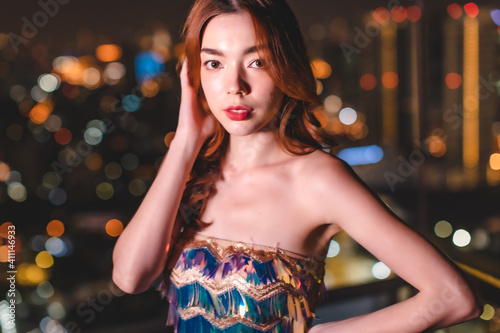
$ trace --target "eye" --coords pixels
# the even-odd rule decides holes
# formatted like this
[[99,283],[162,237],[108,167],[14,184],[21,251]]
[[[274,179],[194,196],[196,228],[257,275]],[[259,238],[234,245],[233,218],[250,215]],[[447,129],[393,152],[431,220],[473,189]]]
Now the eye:
[[221,67],[221,63],[219,61],[215,60],[209,60],[204,62],[204,66],[209,69],[217,69]]
[[251,67],[256,68],[260,68],[264,67],[264,63],[261,59],[257,59],[253,61],[252,62],[250,66]]

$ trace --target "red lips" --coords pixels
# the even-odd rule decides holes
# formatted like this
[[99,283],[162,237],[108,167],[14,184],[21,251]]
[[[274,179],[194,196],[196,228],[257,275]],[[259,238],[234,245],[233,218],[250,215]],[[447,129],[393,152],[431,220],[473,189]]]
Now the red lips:
[[243,105],[236,105],[234,106],[230,106],[224,109],[224,111],[227,117],[232,120],[237,121],[241,121],[246,119],[249,114],[253,111],[252,109]]

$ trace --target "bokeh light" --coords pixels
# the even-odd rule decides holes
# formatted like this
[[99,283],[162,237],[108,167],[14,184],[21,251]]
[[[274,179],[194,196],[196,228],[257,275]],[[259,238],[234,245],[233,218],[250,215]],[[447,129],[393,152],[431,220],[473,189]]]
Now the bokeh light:
[[61,128],[62,124],[62,119],[58,116],[53,114],[48,116],[44,123],[45,128],[49,131],[51,132],[55,132],[59,130]]
[[445,78],[445,82],[448,88],[451,89],[455,89],[459,88],[462,83],[462,78],[460,74],[456,73],[448,73]]
[[491,155],[489,160],[490,168],[493,170],[500,170],[500,153],[495,153]]
[[56,257],[60,257],[64,256],[67,252],[67,247],[65,243],[61,238],[55,237],[51,237],[46,241],[45,245],[45,249],[52,255]]
[[134,179],[129,183],[128,188],[129,192],[134,196],[142,196],[146,191],[146,186],[145,182],[141,179]]
[[60,82],[60,77],[55,74],[43,74],[39,76],[38,80],[38,84],[41,89],[46,92],[52,92],[59,88]]
[[22,202],[26,200],[27,198],[27,191],[25,187],[22,183],[18,182],[12,182],[12,183],[8,185],[7,192],[8,196],[13,200],[17,202]]
[[437,236],[441,238],[445,238],[450,236],[451,235],[453,231],[453,227],[452,226],[448,221],[442,220],[438,222],[437,222],[434,227],[434,231]]
[[7,231],[12,230],[13,223],[11,222],[5,222],[0,225],[0,236],[4,238],[8,239],[9,233],[9,232]]
[[48,104],[44,103],[40,103],[36,105],[35,105],[31,111],[30,110],[29,116],[32,122],[36,124],[43,124],[46,120],[50,114],[52,110],[50,108]]
[[435,157],[439,157],[443,156],[446,152],[447,148],[446,144],[441,137],[437,136],[430,136],[426,141],[426,146],[429,152]]
[[406,9],[402,6],[395,6],[395,7],[391,9],[390,13],[393,20],[398,23],[401,23],[406,19],[407,15]]
[[495,9],[491,11],[490,14],[493,21],[497,26],[500,26],[500,9]]
[[471,236],[469,232],[463,229],[459,229],[454,232],[453,237],[453,243],[458,247],[464,247],[468,245],[471,241]]
[[1,161],[0,162],[0,180],[1,182],[5,182],[6,181],[10,171],[10,167],[5,163]]
[[170,132],[166,134],[164,138],[164,142],[167,147],[170,147],[170,145],[173,139],[174,139],[175,133],[176,132]]
[[385,279],[390,276],[391,272],[390,268],[386,266],[383,262],[376,262],[372,267],[372,274],[375,278],[380,280]]
[[495,316],[495,308],[489,304],[485,304],[484,303],[482,315],[481,313],[480,318],[486,321],[492,320]]
[[66,202],[67,198],[67,196],[66,191],[60,188],[56,188],[52,190],[51,190],[49,194],[49,201],[54,205],[58,206],[62,205]]
[[357,118],[357,114],[355,110],[349,107],[347,107],[340,110],[338,117],[339,115],[339,119],[343,125],[351,125],[355,122]]
[[115,162],[111,162],[106,165],[104,170],[105,172],[106,177],[112,180],[119,179],[122,174],[123,170],[120,164],[119,164]]
[[138,156],[132,153],[126,153],[121,159],[121,163],[124,169],[127,170],[131,171],[136,169],[137,168],[139,164],[139,161]]
[[50,282],[48,281],[43,281],[37,286],[36,291],[40,297],[45,298],[49,298],[53,296],[54,294],[54,288]]
[[451,18],[457,19],[461,17],[462,15],[462,8],[459,4],[455,3],[453,3],[447,6],[447,11]]
[[375,76],[372,74],[368,73],[363,75],[362,75],[359,82],[362,89],[369,91],[374,89],[375,88],[377,84],[377,80]]
[[384,24],[388,22],[391,17],[390,13],[388,9],[384,7],[380,7],[376,9],[375,9],[373,13],[373,16],[376,22],[380,24]]
[[471,2],[464,5],[464,10],[467,15],[472,18],[475,18],[479,13],[479,9],[477,5],[475,3]]
[[311,66],[313,70],[314,76],[319,79],[325,79],[331,76],[332,70],[331,66],[324,60],[322,59],[315,59],[311,62]]
[[66,128],[59,128],[54,134],[54,138],[57,143],[64,146],[64,145],[68,145],[71,142],[72,138],[72,134],[70,130]]
[[121,58],[122,54],[122,50],[120,46],[113,44],[105,44],[97,47],[96,52],[96,56],[100,61],[105,62],[111,62],[116,61]]
[[99,198],[103,200],[107,200],[112,198],[114,194],[114,189],[112,185],[110,183],[106,182],[101,182],[103,183],[98,184],[96,188],[96,194],[98,197]]
[[111,219],[106,223],[105,230],[107,234],[113,237],[117,237],[122,233],[123,229],[124,229],[123,224],[120,220],[116,219]]
[[389,89],[393,89],[396,88],[399,82],[399,79],[397,74],[393,72],[387,72],[383,74],[382,78],[382,82],[383,86]]
[[324,105],[326,112],[327,112],[331,114],[336,114],[341,110],[342,106],[342,102],[341,98],[335,95],[330,95],[324,99]]
[[327,257],[330,258],[337,256],[340,252],[340,246],[338,242],[334,240],[331,240],[329,246],[327,253]]
[[422,13],[420,7],[414,5],[407,8],[407,16],[408,20],[412,22],[416,22],[419,20],[420,20]]
[[42,251],[38,253],[35,259],[36,264],[41,268],[48,268],[52,266],[54,264],[54,260],[51,254],[47,251]]
[[91,153],[85,157],[85,164],[89,170],[93,170],[93,171],[97,170],[101,168],[103,164],[103,160],[101,155],[98,153]]
[[53,237],[59,237],[63,235],[65,230],[64,224],[61,221],[57,220],[53,220],[49,222],[46,227],[47,234]]

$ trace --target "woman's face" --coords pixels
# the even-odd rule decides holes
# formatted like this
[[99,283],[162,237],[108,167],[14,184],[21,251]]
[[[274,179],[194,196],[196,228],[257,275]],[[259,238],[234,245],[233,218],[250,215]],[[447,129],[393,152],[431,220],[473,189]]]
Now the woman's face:
[[201,85],[210,110],[222,125],[230,134],[242,136],[269,128],[268,124],[278,111],[281,104],[283,94],[275,85],[265,70],[265,59],[260,59],[257,50],[256,38],[252,20],[247,11],[216,16],[206,26],[201,45]]

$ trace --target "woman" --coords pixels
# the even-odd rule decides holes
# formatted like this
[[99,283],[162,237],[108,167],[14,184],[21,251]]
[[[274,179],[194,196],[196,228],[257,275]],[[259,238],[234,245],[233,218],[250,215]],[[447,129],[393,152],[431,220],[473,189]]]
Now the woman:
[[[447,326],[479,316],[480,306],[475,295],[457,269],[432,246],[393,215],[355,176],[346,163],[318,149],[328,144],[313,113],[320,104],[299,28],[290,8],[283,0],[196,0],[185,25],[186,61],[181,72],[182,93],[179,120],[175,136],[154,182],[139,209],[118,240],[113,253],[113,281],[126,293],[144,292],[165,268],[169,284],[162,289],[171,302],[168,323],[178,332],[419,332],[425,329]],[[321,292],[324,254],[332,236],[342,229],[419,291],[414,297],[370,314],[311,327],[315,304]]]

